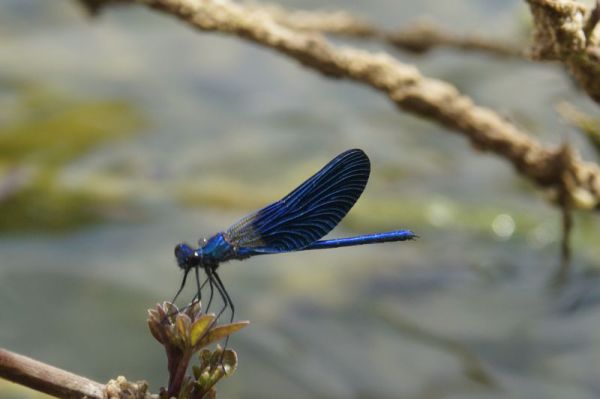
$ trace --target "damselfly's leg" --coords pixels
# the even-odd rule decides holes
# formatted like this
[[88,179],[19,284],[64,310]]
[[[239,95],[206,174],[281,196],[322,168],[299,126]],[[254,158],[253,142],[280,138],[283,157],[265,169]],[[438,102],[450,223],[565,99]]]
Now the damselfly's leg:
[[[196,278],[196,283],[198,287],[198,291],[197,292],[194,296],[189,304],[184,306],[178,310],[178,312],[183,312],[184,311],[194,304],[194,303],[197,299],[201,299],[201,291],[209,281],[209,280],[208,276],[199,286],[199,275],[197,275]],[[167,317],[174,316],[177,312],[177,311],[176,311],[172,313],[167,315]]]
[[[223,302],[223,306],[213,320],[200,340],[202,340],[206,334],[208,334],[211,330],[217,323],[220,316],[224,313],[228,306],[231,306],[233,312],[233,307],[230,300],[229,296],[225,290],[221,280],[218,275],[214,270],[210,268],[206,268],[205,271],[207,275],[207,280],[209,283],[211,291],[210,293],[209,304],[204,314],[208,313],[208,308],[212,302],[213,294],[213,286],[216,287]],[[220,362],[224,371],[223,362],[224,354],[228,343],[229,337],[227,337],[224,346],[222,350]],[[206,280],[203,284],[206,284]],[[233,321],[233,314],[232,319]]]
[[200,285],[199,270],[198,271],[199,267],[197,265],[195,268],[195,277],[197,289],[197,292],[195,296],[192,300],[192,304],[196,298],[200,304],[201,303],[202,295],[201,297],[201,292],[202,286]]
[[184,275],[180,286],[177,292],[171,302],[173,304],[174,304],[176,300],[181,293],[185,285],[188,274],[190,270],[191,269],[187,269],[184,271]]
[[[175,305],[175,302],[185,286],[187,277],[190,270],[191,269],[185,269],[184,274],[180,287],[171,301],[171,304]],[[173,316],[176,312],[171,313],[173,314],[167,314],[163,319],[161,322],[165,322],[169,317]]]
[[197,287],[197,291],[196,293],[189,304],[180,309],[180,311],[182,311],[186,309],[193,304],[197,299],[200,303],[201,302],[202,296],[201,294],[202,290],[209,281],[209,280],[208,276],[200,285],[199,273],[198,268],[195,268],[195,278]]
[[204,313],[208,313],[208,309],[209,310],[212,303],[214,291],[214,287],[213,278],[211,277],[210,270],[209,268],[206,268],[205,271],[207,275],[207,282],[208,280],[210,290],[209,299],[207,306]]
[[220,292],[222,292],[224,302],[230,307],[231,311],[230,323],[234,321],[235,308],[233,302],[230,297],[220,277],[216,271],[216,269],[213,273],[213,274],[215,278],[217,286],[220,286]]
[[216,316],[215,321],[215,323],[228,307],[228,302],[223,291],[221,286],[218,282],[218,280],[216,277],[216,271],[213,270],[207,267],[206,271],[209,278],[214,284],[223,302],[223,306],[220,310]]
[[[228,305],[231,310],[230,324],[233,322],[235,312],[235,308],[231,299],[223,283],[215,269],[213,273],[215,280],[216,285],[220,292],[223,300],[225,303],[223,310],[224,311]],[[223,363],[223,358],[228,345],[229,334],[225,339],[223,350],[221,357],[221,366]]]

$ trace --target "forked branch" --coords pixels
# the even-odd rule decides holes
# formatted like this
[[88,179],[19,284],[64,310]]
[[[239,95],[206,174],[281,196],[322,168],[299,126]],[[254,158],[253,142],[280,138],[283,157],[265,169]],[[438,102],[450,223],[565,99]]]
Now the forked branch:
[[[541,187],[552,189],[555,193],[566,192],[575,208],[596,209],[600,201],[600,169],[596,164],[584,162],[574,153],[568,164],[564,162],[561,149],[546,147],[490,109],[476,105],[470,98],[460,93],[454,86],[442,81],[425,77],[413,66],[404,64],[385,53],[375,53],[348,47],[333,46],[320,34],[292,29],[278,22],[272,16],[270,12],[237,4],[229,0],[142,0],[144,4],[179,18],[200,30],[233,35],[279,52],[328,77],[349,79],[368,85],[385,94],[401,109],[438,123],[464,136],[479,150],[493,153],[509,161],[522,175]],[[569,187],[564,187],[564,174],[571,176]]]

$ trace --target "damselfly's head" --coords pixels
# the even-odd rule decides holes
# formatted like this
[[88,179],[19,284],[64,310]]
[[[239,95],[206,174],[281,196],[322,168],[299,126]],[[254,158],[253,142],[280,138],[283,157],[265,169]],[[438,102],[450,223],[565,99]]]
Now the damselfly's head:
[[188,270],[193,267],[201,265],[202,261],[202,256],[200,251],[195,250],[187,244],[181,243],[176,246],[174,251],[178,266],[184,270]]

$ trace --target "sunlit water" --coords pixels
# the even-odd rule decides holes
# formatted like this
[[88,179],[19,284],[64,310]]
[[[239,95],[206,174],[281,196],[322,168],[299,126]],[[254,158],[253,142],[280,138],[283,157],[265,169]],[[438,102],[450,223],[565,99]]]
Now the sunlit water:
[[[0,239],[0,345],[103,382],[122,373],[130,379],[147,379],[155,393],[166,380],[164,353],[147,332],[145,309],[172,296],[182,278],[171,253],[177,241],[193,241],[223,229],[264,200],[276,200],[343,149],[362,147],[372,160],[371,182],[348,221],[331,234],[339,236],[382,229],[411,228],[422,237],[415,242],[261,257],[223,265],[221,274],[236,304],[236,318],[251,320],[252,325],[229,341],[241,357],[237,375],[219,386],[220,396],[234,398],[592,398],[600,396],[600,312],[595,274],[597,250],[588,242],[596,224],[587,214],[577,220],[588,227],[576,234],[575,278],[560,294],[546,288],[558,262],[559,215],[503,161],[474,152],[461,137],[445,132],[443,128],[399,112],[381,95],[353,83],[328,80],[279,55],[235,39],[192,31],[177,21],[140,7],[114,8],[92,21],[72,2],[49,3],[39,0],[12,0],[0,5],[0,61],[2,78],[33,82],[81,98],[123,99],[140,110],[147,122],[141,135],[101,147],[67,167],[62,178],[71,184],[83,184],[110,170],[121,170],[130,188],[136,216],[62,233],[5,233]],[[417,64],[426,75],[451,81],[481,104],[494,108],[549,143],[584,142],[552,112],[556,101],[565,97],[593,110],[557,68],[441,50],[420,58],[389,50],[405,62]],[[349,9],[391,28],[428,13],[446,26],[460,31],[479,30],[495,36],[516,38],[526,9],[520,2],[338,1],[327,5]],[[227,192],[234,205],[183,207],[178,199],[195,189]],[[321,6],[321,2],[287,1],[286,6],[310,9]],[[392,220],[377,203],[395,206]],[[354,42],[376,50],[381,46]]]

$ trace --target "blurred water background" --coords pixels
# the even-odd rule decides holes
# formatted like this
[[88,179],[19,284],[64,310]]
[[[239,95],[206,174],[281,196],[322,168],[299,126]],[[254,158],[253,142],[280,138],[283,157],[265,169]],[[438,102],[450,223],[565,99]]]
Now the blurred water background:
[[[111,8],[92,21],[75,1],[3,0],[0,11],[0,345],[102,382],[123,373],[131,380],[147,379],[153,392],[166,383],[165,357],[145,326],[146,309],[172,297],[182,277],[173,260],[173,246],[180,241],[192,242],[223,229],[251,210],[278,199],[344,149],[362,147],[372,161],[371,179],[363,196],[332,237],[409,227],[422,237],[415,242],[261,257],[223,265],[220,272],[237,306],[238,319],[251,319],[252,325],[229,341],[241,357],[237,375],[219,385],[220,398],[597,398],[600,394],[600,313],[598,219],[588,213],[575,217],[573,276],[563,290],[554,293],[546,287],[559,263],[560,217],[539,192],[496,157],[475,152],[464,139],[426,121],[399,112],[382,95],[351,82],[328,80],[273,52],[230,37],[197,33],[178,21],[141,6]],[[546,143],[572,142],[590,159],[596,158],[586,142],[556,115],[554,105],[563,98],[593,112],[596,106],[579,93],[559,66],[508,60],[441,49],[419,58],[375,43],[352,41],[353,45],[390,52],[404,62],[416,64],[427,76],[448,80],[480,104],[493,108]],[[477,31],[516,42],[525,36],[528,12],[522,1],[333,1],[327,2],[327,9],[341,8],[360,14],[391,30],[426,14],[454,32]],[[312,10],[325,5],[318,1],[279,0],[283,6]],[[1,397],[26,398],[32,393],[0,384]]]

